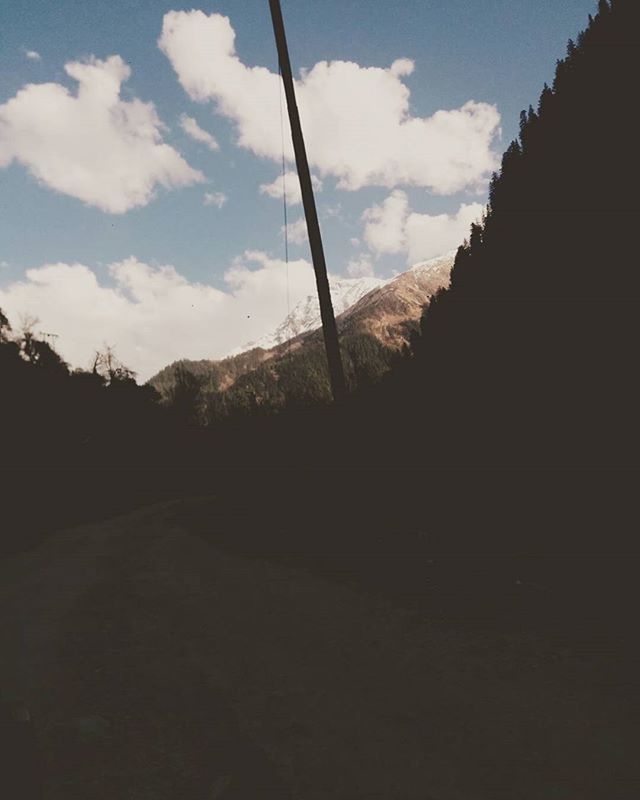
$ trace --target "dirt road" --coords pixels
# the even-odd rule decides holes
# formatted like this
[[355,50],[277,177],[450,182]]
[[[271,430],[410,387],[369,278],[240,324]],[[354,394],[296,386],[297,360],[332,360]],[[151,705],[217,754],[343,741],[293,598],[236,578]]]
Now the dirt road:
[[628,684],[606,651],[577,652],[533,638],[460,629],[401,611],[364,592],[282,564],[222,552],[180,524],[180,508],[164,504],[54,536],[32,551],[7,560],[0,570],[2,689],[10,704],[24,703],[31,710],[42,756],[47,800],[186,800],[290,798],[297,800],[354,800],[379,797],[392,800],[541,800],[545,798],[626,800],[640,795],[640,783],[632,766],[632,736],[638,722]]

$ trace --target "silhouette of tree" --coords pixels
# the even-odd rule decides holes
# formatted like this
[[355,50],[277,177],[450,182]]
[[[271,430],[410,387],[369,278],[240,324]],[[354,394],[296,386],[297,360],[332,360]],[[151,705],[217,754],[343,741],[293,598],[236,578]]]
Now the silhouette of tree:
[[121,456],[135,448],[135,441],[160,420],[153,414],[157,406],[157,394],[152,388],[138,386],[133,372],[120,362],[111,347],[96,354],[91,372],[76,370],[70,374],[68,366],[54,348],[36,332],[37,318],[27,316],[22,320],[19,334],[14,335],[6,315],[0,311],[0,402],[0,437],[3,443],[3,455],[7,463],[35,465],[52,461],[57,464],[104,457],[108,450]]
[[0,342],[4,343],[8,340],[12,330],[11,326],[8,319],[0,308]]
[[[436,407],[449,421],[440,449],[446,452],[451,439],[459,437],[472,457],[573,462],[584,458],[617,462],[633,458],[637,432],[635,400],[629,365],[633,363],[640,296],[639,272],[631,266],[636,251],[634,225],[639,210],[634,181],[639,169],[634,126],[620,120],[634,93],[635,52],[639,27],[637,2],[620,0],[611,6],[602,0],[586,31],[568,45],[566,57],[558,63],[553,88],[544,85],[536,111],[532,105],[520,115],[520,136],[504,153],[501,170],[491,179],[487,214],[481,224],[474,224],[456,259],[451,286],[425,314],[411,387],[405,391]],[[387,393],[394,392],[391,376]]]
[[108,345],[101,351],[97,351],[94,357],[91,369],[92,373],[101,376],[107,385],[135,382],[135,373],[124,365],[118,358],[113,347]]

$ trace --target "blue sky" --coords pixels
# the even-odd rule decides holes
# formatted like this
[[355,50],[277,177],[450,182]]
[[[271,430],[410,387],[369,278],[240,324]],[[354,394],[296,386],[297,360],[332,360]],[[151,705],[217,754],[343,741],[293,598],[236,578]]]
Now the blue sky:
[[[279,178],[277,98],[268,77],[250,72],[255,65],[278,71],[267,0],[218,0],[197,7],[205,14],[176,16],[162,48],[158,46],[166,13],[193,8],[156,0],[98,2],[94,0],[4,0],[0,19],[0,301],[13,317],[33,310],[44,325],[61,329],[61,351],[72,362],[84,362],[87,338],[97,347],[111,332],[141,375],[177,355],[217,357],[258,335],[283,316],[277,292],[283,272],[282,201],[259,189]],[[377,0],[282,0],[294,70],[308,69],[311,79],[300,78],[300,100],[313,170],[323,184],[317,199],[331,274],[384,277],[456,245],[485,198],[491,163],[516,134],[520,109],[536,101],[543,83],[552,79],[555,63],[594,10],[595,0],[405,0],[396,3]],[[188,318],[173,318],[175,348],[145,341],[144,325],[153,312],[147,306],[160,295],[167,308],[195,286],[202,288],[202,317],[191,332]],[[116,85],[111,115],[136,102],[153,103],[155,110],[126,119],[126,135],[100,120],[104,75]],[[293,293],[308,291],[307,245],[294,229],[291,253],[305,275]],[[220,313],[208,334],[207,321],[223,300],[214,293],[246,295],[246,304]],[[189,136],[179,121],[186,114],[215,139],[217,150]],[[63,296],[73,299],[78,280],[77,301],[95,307],[103,326],[77,315]],[[336,109],[358,107],[371,114],[369,125],[355,131],[360,116],[345,114],[332,126],[329,122]],[[149,124],[152,114],[156,132],[129,149],[131,129]],[[30,91],[19,104],[11,100],[28,84],[57,84],[51,95]],[[63,270],[24,277],[46,264],[83,265],[84,273]],[[60,97],[66,90],[72,102],[86,73],[86,102],[79,108]],[[313,68],[322,62],[352,62],[349,70]],[[415,121],[415,133],[399,132],[397,116]],[[209,65],[191,58],[200,46],[213,57]],[[226,49],[231,28],[235,33],[236,60]],[[301,206],[290,206],[290,221],[300,220]],[[94,59],[91,73],[64,65],[85,65]],[[269,275],[275,280],[271,293],[261,292]],[[157,337],[158,320],[148,325],[148,337]],[[271,126],[263,137],[260,128],[268,117]],[[195,292],[186,307],[200,306]],[[158,271],[159,265],[172,265],[173,273]],[[112,169],[104,166],[121,149]],[[237,326],[251,317],[256,325]]]

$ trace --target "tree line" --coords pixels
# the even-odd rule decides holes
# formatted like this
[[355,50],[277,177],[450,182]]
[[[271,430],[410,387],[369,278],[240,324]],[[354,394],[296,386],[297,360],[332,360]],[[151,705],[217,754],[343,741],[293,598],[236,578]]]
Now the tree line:
[[[537,106],[522,112],[519,137],[505,151],[500,170],[491,180],[488,204],[482,220],[472,226],[468,240],[458,251],[449,290],[440,294],[424,314],[414,361],[391,376],[373,406],[399,407],[425,418],[426,463],[453,462],[536,465],[626,465],[638,463],[638,387],[636,363],[640,320],[640,271],[637,264],[638,154],[634,96],[640,31],[639,4],[631,0],[599,0],[598,11],[575,41],[569,41],[565,58],[558,61],[553,85],[544,87]],[[440,421],[431,427],[425,417]]]
[[137,385],[134,373],[118,359],[113,349],[109,347],[97,352],[89,369],[71,369],[42,334],[36,332],[37,320],[27,319],[19,331],[13,331],[6,315],[0,310],[0,422],[4,467],[53,465],[73,462],[82,463],[88,453],[92,453],[90,460],[110,449],[116,440],[123,441],[129,435],[158,421],[157,393],[150,387]]

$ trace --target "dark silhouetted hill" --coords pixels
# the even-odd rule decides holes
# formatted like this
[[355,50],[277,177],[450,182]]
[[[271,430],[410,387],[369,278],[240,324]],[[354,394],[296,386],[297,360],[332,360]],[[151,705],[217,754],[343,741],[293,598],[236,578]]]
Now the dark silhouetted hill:
[[522,113],[520,137],[507,148],[500,171],[491,181],[489,204],[482,224],[473,225],[468,242],[457,253],[450,290],[439,295],[424,315],[415,362],[389,378],[371,413],[379,417],[382,408],[401,410],[406,419],[426,421],[421,431],[412,423],[427,463],[508,464],[536,466],[630,465],[638,463],[638,405],[637,350],[640,339],[640,270],[638,266],[638,155],[635,101],[640,31],[638,3],[632,0],[599,3],[599,11],[558,63],[553,86],[545,86],[537,106]]

